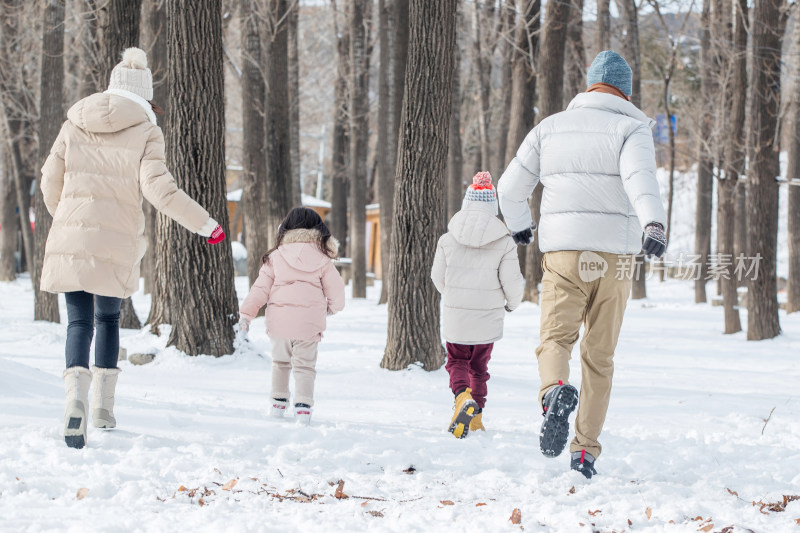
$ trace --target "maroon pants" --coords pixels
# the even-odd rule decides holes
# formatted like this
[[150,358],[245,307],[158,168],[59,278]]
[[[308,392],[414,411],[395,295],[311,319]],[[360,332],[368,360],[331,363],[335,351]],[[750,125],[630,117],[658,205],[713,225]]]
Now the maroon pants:
[[494,344],[466,345],[446,342],[447,354],[446,368],[450,377],[450,387],[454,394],[458,391],[468,387],[472,389],[472,397],[482,410],[486,402],[487,388],[486,384],[490,377],[488,370],[488,364]]

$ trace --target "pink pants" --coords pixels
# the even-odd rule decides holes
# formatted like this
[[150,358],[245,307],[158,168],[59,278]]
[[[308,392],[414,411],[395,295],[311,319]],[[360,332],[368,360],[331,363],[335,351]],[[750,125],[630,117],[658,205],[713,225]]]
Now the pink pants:
[[446,368],[450,377],[450,387],[454,394],[458,391],[468,387],[472,389],[472,397],[482,410],[486,402],[487,388],[486,384],[490,377],[488,370],[488,364],[494,344],[466,345],[447,342],[446,346],[447,350],[447,359]]

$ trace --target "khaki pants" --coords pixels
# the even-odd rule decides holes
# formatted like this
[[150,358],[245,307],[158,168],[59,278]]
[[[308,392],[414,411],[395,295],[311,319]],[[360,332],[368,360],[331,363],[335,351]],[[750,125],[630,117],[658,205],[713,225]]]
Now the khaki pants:
[[317,359],[317,350],[318,342],[311,341],[284,339],[271,339],[272,349],[272,381],[271,398],[289,398],[289,377],[292,370],[294,371],[295,385],[294,403],[303,403],[313,406],[314,383],[316,374],[315,366]]
[[541,298],[541,320],[540,345],[536,351],[541,382],[539,397],[540,404],[546,391],[560,382],[568,383],[571,351],[578,339],[581,323],[585,327],[580,347],[582,376],[579,402],[575,425],[575,437],[570,445],[570,452],[584,450],[598,458],[602,447],[597,440],[602,430],[609,402],[613,373],[613,357],[631,287],[633,256],[577,251],[546,252],[543,259],[543,274]]

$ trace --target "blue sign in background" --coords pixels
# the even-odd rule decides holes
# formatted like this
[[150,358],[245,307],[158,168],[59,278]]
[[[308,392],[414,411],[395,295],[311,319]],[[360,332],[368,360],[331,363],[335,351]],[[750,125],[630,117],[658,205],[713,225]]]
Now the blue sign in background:
[[[656,125],[654,129],[654,139],[657,144],[668,144],[669,140],[669,133],[667,127],[666,115],[662,113],[656,115]],[[671,115],[671,126],[674,135],[677,131],[677,118],[675,115]]]

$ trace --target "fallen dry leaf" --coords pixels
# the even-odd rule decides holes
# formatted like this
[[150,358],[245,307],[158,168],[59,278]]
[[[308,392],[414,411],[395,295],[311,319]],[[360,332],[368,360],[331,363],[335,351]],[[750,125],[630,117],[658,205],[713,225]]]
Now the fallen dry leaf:
[[600,513],[603,512],[599,509],[598,509],[594,511],[588,511],[588,514],[592,515],[590,516],[595,516]]
[[344,483],[346,483],[342,480],[339,480],[338,485],[335,491],[334,495],[336,499],[347,499],[348,497],[343,491]]
[[519,525],[521,522],[521,510],[517,508],[516,507],[513,511],[511,516],[509,520],[510,520],[512,524]]
[[713,529],[714,525],[713,523],[710,523],[708,524],[699,528],[698,527],[698,531],[707,532],[711,531]]
[[795,520],[796,524],[800,526],[800,518],[796,519]]
[[366,506],[368,503],[368,501],[364,501],[361,505],[362,507],[366,507]]
[[237,483],[237,479],[232,479],[222,485],[222,489],[225,490],[229,491],[235,487]]
[[203,498],[201,498],[198,500],[198,504],[201,506],[204,506],[205,504],[205,502]]
[[366,513],[372,515],[370,516],[379,517],[384,517],[383,513],[382,513],[379,511],[372,510],[374,511],[369,511]]
[[178,492],[183,492],[187,490],[185,486],[181,485],[178,489]]
[[730,494],[737,497],[739,496],[738,492],[732,490],[728,488],[725,489],[730,493],[728,494]]
[[485,506],[488,504],[481,502],[475,505],[476,507]]
[[454,502],[449,500],[444,500],[440,501],[440,503],[445,506],[453,506],[454,504]]
[[84,499],[88,493],[89,492],[89,488],[80,488],[77,490],[76,497],[79,501],[80,500]]
[[222,475],[222,473],[218,468],[214,468],[214,470],[218,475]]
[[628,525],[631,526],[633,525],[632,521],[629,519],[627,519]]
[[573,486],[569,489],[568,494],[575,494],[576,490],[575,492],[575,486]]
[[652,509],[649,507],[647,507],[645,511],[646,517],[647,515],[648,520],[650,520],[652,516]]

